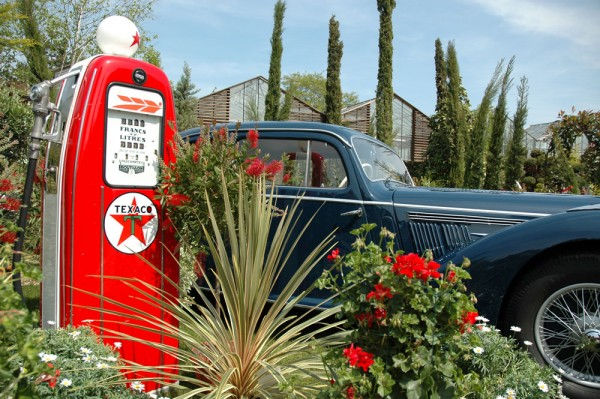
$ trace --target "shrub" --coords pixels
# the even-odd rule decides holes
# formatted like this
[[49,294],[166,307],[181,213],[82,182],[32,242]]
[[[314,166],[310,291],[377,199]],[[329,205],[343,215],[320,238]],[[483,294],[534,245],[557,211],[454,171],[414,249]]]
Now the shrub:
[[[520,359],[527,356],[524,352],[516,354],[514,347],[497,348],[496,341],[501,342],[503,338],[486,326],[474,324],[481,318],[474,308],[475,298],[467,292],[464,280],[469,279],[467,259],[461,267],[449,264],[443,274],[429,252],[424,257],[414,254],[405,255],[393,248],[394,235],[381,228],[379,245],[365,240],[375,225],[363,225],[352,233],[357,237],[352,251],[343,257],[335,250],[327,257],[334,262],[333,269],[325,272],[319,281],[319,287],[331,289],[337,294],[345,324],[350,333],[344,347],[331,350],[323,357],[333,382],[330,387],[319,394],[320,399],[343,398],[448,398],[453,397],[488,398],[494,384],[501,380],[505,384],[496,388],[513,388],[525,393],[530,386],[535,387],[542,375],[551,393],[558,393],[556,383],[548,380],[549,370],[526,374],[511,387],[507,383],[512,377],[511,371],[501,370],[506,363],[503,354]],[[530,362],[519,370],[540,370],[542,367]],[[479,334],[478,328],[485,330],[490,336]]]

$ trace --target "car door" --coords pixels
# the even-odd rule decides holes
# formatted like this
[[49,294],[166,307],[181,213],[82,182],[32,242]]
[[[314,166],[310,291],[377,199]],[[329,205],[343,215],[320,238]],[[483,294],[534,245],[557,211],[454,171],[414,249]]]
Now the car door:
[[[367,222],[355,172],[346,147],[336,138],[324,134],[298,135],[294,137],[288,132],[275,133],[265,132],[259,141],[261,156],[268,154],[270,160],[283,159],[284,169],[275,177],[277,206],[283,209],[292,205],[294,201],[301,201],[297,213],[298,222],[292,234],[295,238],[308,223],[307,229],[293,252],[291,257],[274,290],[274,296],[279,293],[293,271],[297,269],[307,255],[331,232],[336,230],[334,241],[342,253],[348,253],[355,238],[349,232]],[[306,289],[321,275],[324,267],[328,266],[328,261],[324,259],[302,284],[300,289]],[[326,292],[315,291],[305,302],[306,305],[315,305],[327,296]]]

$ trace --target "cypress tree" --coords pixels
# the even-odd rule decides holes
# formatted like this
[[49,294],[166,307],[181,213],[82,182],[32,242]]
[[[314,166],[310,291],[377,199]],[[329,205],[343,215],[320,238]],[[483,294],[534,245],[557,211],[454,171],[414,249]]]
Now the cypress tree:
[[447,184],[447,175],[449,159],[447,151],[450,147],[447,124],[448,100],[448,93],[447,70],[442,44],[439,38],[435,42],[435,53],[434,57],[435,69],[435,78],[437,98],[436,111],[430,120],[429,126],[432,130],[428,144],[426,160],[426,168],[428,176],[433,180],[442,183],[443,185]]
[[283,19],[286,6],[284,1],[279,0],[275,3],[274,10],[274,23],[271,41],[271,49],[272,47],[270,62],[267,93],[265,99],[265,120],[276,120],[279,115],[279,107],[281,90],[280,86],[281,76],[281,60],[283,48],[282,45]]
[[507,117],[506,110],[506,101],[507,93],[512,83],[511,73],[513,69],[515,56],[513,56],[508,63],[506,70],[503,77],[497,105],[493,116],[492,129],[489,148],[487,156],[486,167],[486,174],[484,182],[484,188],[489,189],[499,189],[501,186],[500,177],[500,173],[502,166],[502,152],[503,140]]
[[523,143],[523,139],[525,134],[525,126],[528,110],[527,106],[528,90],[528,83],[527,78],[523,76],[517,89],[518,93],[518,99],[517,108],[514,115],[513,124],[513,133],[507,150],[505,176],[505,185],[507,189],[516,189],[516,182],[521,180],[524,175],[524,165],[527,153],[527,149]]
[[393,123],[392,106],[393,96],[392,79],[393,73],[392,64],[393,48],[392,41],[393,37],[392,22],[392,14],[396,4],[394,0],[377,0],[377,7],[380,14],[379,51],[378,82],[376,96],[376,134],[378,139],[389,145],[393,144]]
[[448,95],[448,112],[449,136],[450,144],[448,156],[449,156],[449,184],[453,187],[460,187],[464,184],[465,166],[465,148],[469,145],[467,135],[470,107],[465,89],[462,84],[455,47],[453,42],[449,42],[447,50]]
[[343,44],[340,39],[339,22],[332,16],[329,23],[328,58],[325,103],[325,115],[327,123],[341,125],[342,119],[341,111],[342,107],[342,94],[340,78],[341,60],[343,53]]
[[483,97],[475,115],[475,119],[473,127],[471,131],[471,144],[466,151],[466,159],[465,186],[471,188],[481,188],[483,184],[483,180],[485,176],[484,166],[484,162],[486,151],[486,143],[487,139],[486,135],[491,104],[499,89],[499,78],[503,68],[503,59],[497,65],[493,75],[484,92]]
[[184,61],[183,73],[179,80],[176,84],[173,91],[174,104],[176,113],[177,126],[179,131],[187,130],[187,129],[198,126],[198,120],[195,111],[196,100],[194,95],[199,91],[191,81],[191,69],[188,64]]
[[285,92],[284,101],[281,107],[278,112],[276,120],[282,121],[289,120],[290,116],[294,94],[295,91],[293,85]]
[[49,61],[43,46],[42,34],[40,32],[38,21],[34,13],[34,0],[23,0],[19,2],[19,9],[24,17],[21,20],[21,26],[25,38],[30,40],[33,45],[23,50],[30,71],[33,76],[36,83],[53,78],[53,74],[49,66]]

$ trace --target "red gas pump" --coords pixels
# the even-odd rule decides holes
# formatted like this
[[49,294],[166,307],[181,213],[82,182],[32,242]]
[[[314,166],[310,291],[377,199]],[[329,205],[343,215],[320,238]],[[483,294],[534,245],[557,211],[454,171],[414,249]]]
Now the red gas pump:
[[[43,247],[42,322],[44,327],[90,324],[101,333],[113,330],[129,333],[142,341],[161,342],[175,346],[178,342],[171,342],[163,335],[129,327],[121,322],[136,322],[125,316],[119,317],[109,313],[116,308],[109,299],[140,309],[165,320],[167,316],[158,308],[140,300],[141,295],[113,277],[136,278],[176,295],[177,291],[165,278],[178,282],[178,266],[174,256],[176,241],[154,192],[158,182],[161,162],[175,160],[171,145],[175,132],[175,120],[172,94],[168,79],[162,70],[148,63],[128,57],[136,50],[139,43],[139,35],[133,23],[123,17],[110,17],[100,25],[97,36],[101,49],[112,54],[94,56],[75,65],[65,74],[49,82],[43,82],[32,90],[37,123],[32,136],[35,142],[44,139],[49,141],[46,160],[43,206]],[[121,340],[120,353],[126,359],[144,365],[163,365],[176,363],[161,352],[141,343],[115,339],[104,339],[109,345]],[[61,84],[56,106],[48,102],[49,88],[55,84]],[[47,134],[42,131],[43,123],[39,123],[47,114],[54,114]]]

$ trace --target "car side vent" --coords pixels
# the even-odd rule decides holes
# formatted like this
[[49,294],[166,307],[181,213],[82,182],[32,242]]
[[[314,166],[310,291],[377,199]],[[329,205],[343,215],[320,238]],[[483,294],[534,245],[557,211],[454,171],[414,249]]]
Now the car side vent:
[[427,249],[431,249],[435,258],[438,258],[447,253],[454,250],[467,245],[472,242],[468,226],[461,224],[439,223],[421,222],[409,221],[409,227],[415,249],[418,254],[423,254]]

